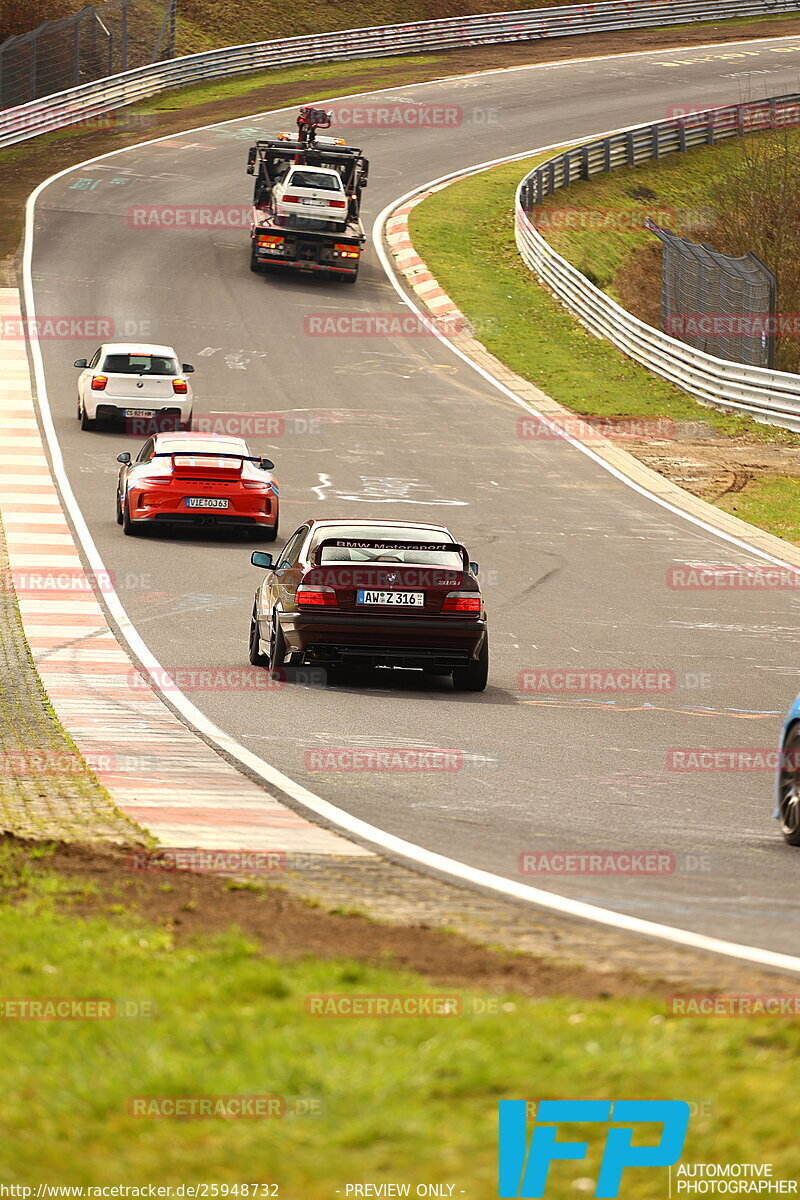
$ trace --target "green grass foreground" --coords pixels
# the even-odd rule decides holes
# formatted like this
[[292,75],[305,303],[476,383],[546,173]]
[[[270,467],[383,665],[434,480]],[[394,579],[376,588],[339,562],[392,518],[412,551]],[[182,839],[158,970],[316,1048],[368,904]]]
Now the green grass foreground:
[[[47,871],[46,855],[5,848],[0,853],[0,967],[3,997],[109,997],[151,1005],[154,1015],[101,1021],[0,1021],[0,1177],[5,1183],[132,1184],[204,1181],[277,1183],[288,1200],[324,1200],[348,1182],[454,1182],[457,1194],[487,1200],[496,1195],[496,1105],[500,1098],[682,1098],[695,1107],[685,1151],[686,1161],[771,1161],[777,1175],[796,1175],[800,1167],[793,1117],[800,1114],[794,1066],[800,1035],[796,1021],[770,1018],[686,1019],[666,1017],[663,1001],[498,998],[494,1015],[438,1018],[314,1018],[305,1014],[308,993],[447,993],[406,972],[343,961],[272,961],[234,930],[203,945],[177,945],[173,930],[141,924],[123,909],[88,920],[69,914],[69,902],[92,900],[92,887]],[[131,1096],[243,1095],[302,1097],[322,1114],[278,1119],[140,1119],[127,1115]],[[666,1195],[666,1171],[630,1171],[624,1196],[655,1200]],[[557,1168],[548,1194],[560,1200],[574,1195],[575,1170]],[[596,1173],[600,1139],[579,1174]]]

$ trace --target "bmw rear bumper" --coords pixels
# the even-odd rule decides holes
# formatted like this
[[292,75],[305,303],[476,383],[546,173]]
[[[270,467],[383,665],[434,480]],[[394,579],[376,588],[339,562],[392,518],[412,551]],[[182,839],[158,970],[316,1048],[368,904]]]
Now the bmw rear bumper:
[[486,636],[487,623],[482,619],[365,616],[360,613],[321,612],[317,613],[281,613],[280,620],[288,648],[306,663],[349,663],[355,665],[382,665],[412,667],[440,667],[444,670],[465,664],[477,658]]

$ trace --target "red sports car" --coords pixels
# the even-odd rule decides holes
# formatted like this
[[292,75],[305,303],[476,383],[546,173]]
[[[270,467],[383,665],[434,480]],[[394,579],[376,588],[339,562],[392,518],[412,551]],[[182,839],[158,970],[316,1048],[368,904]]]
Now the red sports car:
[[279,491],[271,472],[274,466],[270,459],[251,455],[244,439],[210,433],[163,433],[148,439],[133,461],[129,452],[118,454],[117,461],[121,463],[116,496],[116,517],[126,535],[136,534],[146,526],[188,524],[206,526],[251,528],[262,540],[273,541],[277,537],[279,520]]

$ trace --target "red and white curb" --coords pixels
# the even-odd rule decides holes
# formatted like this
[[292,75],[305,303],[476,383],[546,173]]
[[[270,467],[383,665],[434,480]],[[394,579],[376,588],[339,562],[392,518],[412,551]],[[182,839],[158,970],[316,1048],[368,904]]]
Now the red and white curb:
[[386,222],[386,240],[400,272],[408,284],[439,323],[455,331],[464,332],[467,326],[466,318],[442,288],[425,263],[418,255],[409,235],[408,218],[413,208],[431,195],[432,191],[425,191],[399,207]]
[[[0,513],[5,527],[11,578],[15,585],[24,630],[40,677],[57,716],[117,806],[167,846],[183,848],[234,849],[318,855],[369,856],[371,852],[303,818],[233,767],[180,721],[158,697],[117,640],[94,591],[92,573],[85,570],[53,480],[36,418],[24,340],[0,340],[0,424],[4,430],[0,458]],[[22,328],[18,292],[0,288],[0,322]],[[279,693],[257,692],[268,703],[275,703]]]

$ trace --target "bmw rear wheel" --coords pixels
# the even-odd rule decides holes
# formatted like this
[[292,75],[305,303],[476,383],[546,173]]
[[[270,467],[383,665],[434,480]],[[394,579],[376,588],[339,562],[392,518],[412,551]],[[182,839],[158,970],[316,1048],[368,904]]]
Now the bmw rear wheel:
[[256,614],[256,607],[255,605],[251,616],[251,620],[249,638],[249,660],[252,665],[262,667],[268,667],[270,663],[269,657],[261,652],[259,646],[259,629]]
[[270,633],[270,671],[283,671],[283,665],[287,656],[287,641],[283,635],[283,630],[277,616],[272,616],[272,629]]
[[488,633],[484,638],[478,658],[469,662],[466,666],[453,668],[453,682],[455,690],[460,691],[480,692],[485,690],[488,680],[489,654]]
[[269,664],[272,674],[283,672],[287,649],[286,643],[282,628],[278,617],[274,613],[271,627]]
[[800,846],[800,722],[792,727],[787,736],[781,751],[781,760],[778,787],[778,807],[782,833],[785,840],[789,845]]

